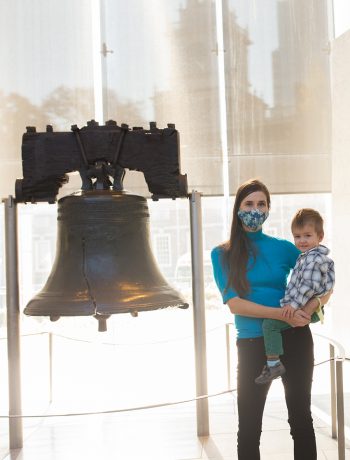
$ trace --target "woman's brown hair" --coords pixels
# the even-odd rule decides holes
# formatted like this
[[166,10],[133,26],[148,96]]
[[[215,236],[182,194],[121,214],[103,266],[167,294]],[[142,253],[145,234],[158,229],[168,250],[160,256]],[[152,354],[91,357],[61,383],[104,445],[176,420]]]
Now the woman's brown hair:
[[243,200],[249,195],[257,191],[263,192],[266,197],[268,208],[270,208],[270,194],[266,186],[260,181],[256,179],[251,179],[242,184],[237,191],[233,211],[233,215],[231,228],[230,239],[222,245],[223,249],[223,261],[228,270],[228,282],[226,288],[233,287],[240,297],[244,297],[249,293],[250,289],[249,283],[247,279],[247,267],[249,255],[256,256],[255,248],[249,238],[247,237],[246,232],[243,228],[242,223],[238,216],[238,211]]

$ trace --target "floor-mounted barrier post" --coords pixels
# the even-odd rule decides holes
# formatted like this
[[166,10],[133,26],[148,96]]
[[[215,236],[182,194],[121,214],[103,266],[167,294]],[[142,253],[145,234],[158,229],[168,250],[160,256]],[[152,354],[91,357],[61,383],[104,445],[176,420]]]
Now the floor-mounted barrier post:
[[335,362],[334,357],[335,359],[335,354],[334,345],[330,343],[329,345],[330,351],[330,377],[331,399],[331,424],[332,438],[335,439],[337,438],[337,411],[336,407],[337,401],[336,395]]
[[338,440],[338,460],[345,460],[345,438],[344,421],[345,423],[344,416],[344,405],[343,382],[343,361],[339,359],[340,360],[336,360],[336,384],[337,392],[336,390],[337,404],[337,428],[338,436],[337,434]]

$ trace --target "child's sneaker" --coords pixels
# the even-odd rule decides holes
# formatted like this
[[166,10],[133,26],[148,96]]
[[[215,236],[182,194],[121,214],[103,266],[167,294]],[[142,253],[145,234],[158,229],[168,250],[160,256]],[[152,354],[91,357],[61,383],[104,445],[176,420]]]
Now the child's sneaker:
[[280,362],[275,365],[276,366],[270,367],[266,364],[263,369],[261,374],[255,379],[255,383],[258,384],[265,384],[269,383],[273,380],[285,374],[286,370],[284,366],[281,362]]

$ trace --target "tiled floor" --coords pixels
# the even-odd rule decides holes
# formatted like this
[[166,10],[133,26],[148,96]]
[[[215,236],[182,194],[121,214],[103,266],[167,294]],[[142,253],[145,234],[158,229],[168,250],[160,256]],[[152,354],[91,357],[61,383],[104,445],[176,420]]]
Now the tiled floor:
[[[25,429],[24,448],[19,451],[14,451],[9,454],[4,451],[1,458],[7,460],[174,460],[236,460],[235,446],[236,430],[234,399],[230,393],[210,399],[210,436],[197,438],[196,411],[194,403],[190,403],[147,410],[104,415],[94,415],[81,417],[47,418],[39,423],[32,420]],[[264,427],[261,444],[262,460],[293,460],[292,445],[286,420],[286,414],[283,401],[279,398],[270,398],[267,403],[264,421]],[[337,442],[331,438],[330,428],[322,421],[315,416],[319,460],[334,460],[338,458]],[[347,443],[346,459],[350,459],[350,449]]]

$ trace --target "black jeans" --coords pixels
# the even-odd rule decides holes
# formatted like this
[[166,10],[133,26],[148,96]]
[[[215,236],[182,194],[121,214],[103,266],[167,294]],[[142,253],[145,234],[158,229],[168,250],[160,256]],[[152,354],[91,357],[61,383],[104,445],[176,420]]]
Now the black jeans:
[[[288,413],[288,419],[291,435],[294,441],[294,460],[313,460],[317,459],[316,443],[310,407],[311,403],[311,393],[314,359],[312,335],[309,326],[290,328],[282,332],[284,352],[281,360],[286,368],[286,373],[283,377],[283,382]],[[263,337],[252,339],[237,339],[238,359],[237,392],[238,414],[239,419],[238,432],[238,460],[260,460],[259,448],[262,425],[263,412],[267,395],[270,385],[258,385],[253,381],[260,373],[266,361]]]

